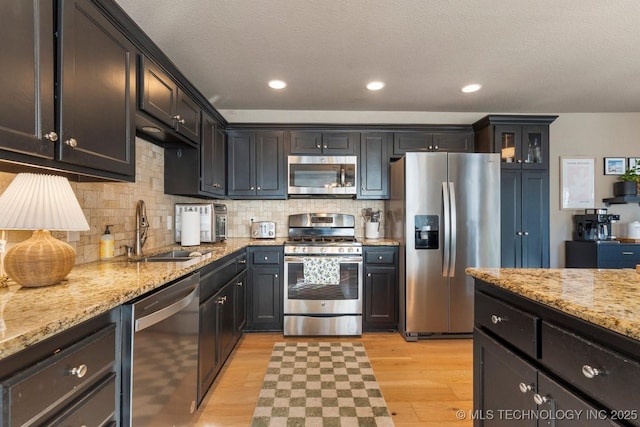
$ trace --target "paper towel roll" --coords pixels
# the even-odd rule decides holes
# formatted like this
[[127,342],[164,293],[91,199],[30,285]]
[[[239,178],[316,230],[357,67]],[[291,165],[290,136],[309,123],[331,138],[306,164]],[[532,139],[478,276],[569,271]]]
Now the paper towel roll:
[[192,246],[200,244],[200,213],[196,211],[183,211],[181,215],[181,246]]

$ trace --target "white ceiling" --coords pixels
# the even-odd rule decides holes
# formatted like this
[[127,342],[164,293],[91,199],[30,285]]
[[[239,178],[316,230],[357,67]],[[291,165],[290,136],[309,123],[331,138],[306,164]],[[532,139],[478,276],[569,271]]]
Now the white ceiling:
[[[218,110],[314,110],[542,113],[593,112],[640,112],[640,1],[635,0],[191,0],[116,0]],[[373,79],[385,80],[387,86],[379,92],[366,91],[365,84]],[[481,83],[484,89],[474,94],[461,94],[460,87],[471,82]],[[275,91],[267,87],[267,80],[278,78],[289,83],[285,90]]]

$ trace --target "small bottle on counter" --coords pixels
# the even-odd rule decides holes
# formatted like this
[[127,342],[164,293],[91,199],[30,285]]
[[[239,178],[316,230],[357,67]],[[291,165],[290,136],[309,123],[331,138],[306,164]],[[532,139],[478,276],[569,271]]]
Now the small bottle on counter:
[[109,228],[113,225],[107,225],[104,233],[100,239],[99,256],[101,260],[107,260],[113,258],[114,256],[115,239],[111,234]]

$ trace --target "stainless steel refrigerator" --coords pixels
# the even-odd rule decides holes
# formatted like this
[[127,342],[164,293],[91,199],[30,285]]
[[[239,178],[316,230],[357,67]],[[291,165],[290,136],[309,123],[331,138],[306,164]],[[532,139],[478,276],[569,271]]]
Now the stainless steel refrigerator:
[[438,334],[471,334],[473,327],[473,279],[465,274],[466,267],[500,267],[500,154],[470,153],[409,153],[401,159],[391,164],[390,199],[386,202],[385,235],[400,242],[400,296],[399,329],[407,341]]

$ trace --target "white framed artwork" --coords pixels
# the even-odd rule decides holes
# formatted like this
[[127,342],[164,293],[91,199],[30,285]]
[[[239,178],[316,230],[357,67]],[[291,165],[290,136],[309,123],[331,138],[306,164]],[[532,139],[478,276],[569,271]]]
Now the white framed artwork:
[[560,193],[561,201],[561,209],[568,210],[575,210],[595,207],[595,158],[578,156],[572,157],[563,155],[560,159],[560,165],[561,189]]

